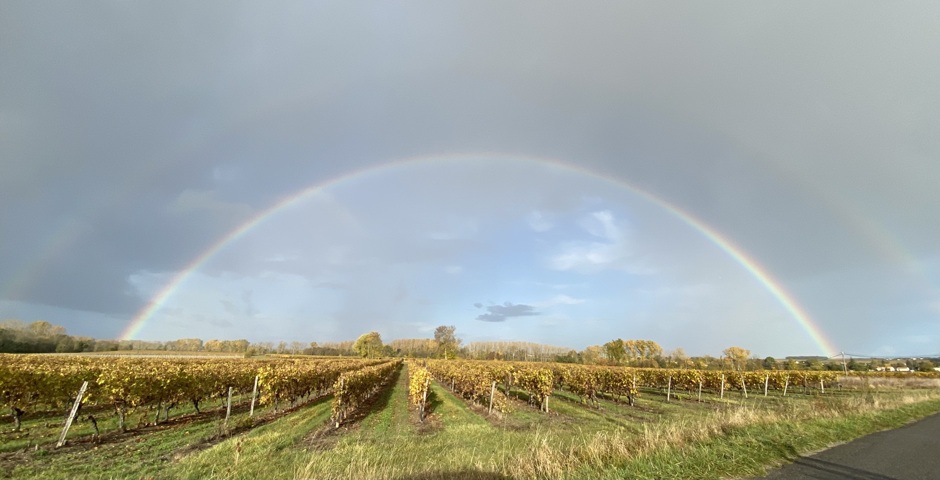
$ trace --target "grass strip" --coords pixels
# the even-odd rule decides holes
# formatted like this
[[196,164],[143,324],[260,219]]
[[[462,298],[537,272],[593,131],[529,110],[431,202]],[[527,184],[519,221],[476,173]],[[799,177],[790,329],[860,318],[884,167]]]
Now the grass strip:
[[660,448],[622,462],[611,464],[609,468],[585,467],[566,474],[566,478],[620,479],[624,478],[645,479],[689,478],[704,479],[738,478],[765,475],[769,469],[794,460],[804,455],[880,431],[897,428],[940,411],[940,401],[930,400],[885,410],[867,412],[840,417],[786,420],[728,427],[719,435],[685,444]]

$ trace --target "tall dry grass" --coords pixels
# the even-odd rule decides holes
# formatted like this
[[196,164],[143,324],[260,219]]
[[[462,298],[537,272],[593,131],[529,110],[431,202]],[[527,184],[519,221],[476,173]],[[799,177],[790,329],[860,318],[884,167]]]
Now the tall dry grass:
[[[512,448],[490,455],[474,455],[473,451],[451,448],[447,440],[441,440],[432,451],[440,452],[436,471],[428,471],[427,459],[405,445],[392,444],[379,453],[363,445],[352,447],[352,455],[340,459],[327,455],[316,455],[293,472],[294,478],[345,478],[430,480],[441,478],[495,479],[508,478],[568,478],[575,472],[589,470],[601,471],[634,458],[651,455],[664,450],[679,448],[725,435],[742,427],[843,417],[881,411],[930,400],[940,399],[940,390],[922,389],[885,394],[875,391],[870,394],[830,395],[773,402],[726,404],[708,413],[684,416],[656,423],[645,424],[640,432],[620,428],[612,430],[560,438],[550,430],[536,430]],[[467,432],[462,441],[486,443],[493,440],[488,434]]]
[[907,378],[901,377],[886,377],[870,376],[849,375],[845,376],[840,376],[838,380],[840,385],[844,388],[855,389],[866,389],[870,388],[879,389],[940,389],[940,378],[911,377]]
[[560,478],[578,468],[601,469],[613,464],[668,448],[678,448],[719,436],[739,427],[816,419],[844,417],[848,414],[864,414],[940,398],[940,392],[929,390],[916,390],[892,396],[856,395],[848,397],[820,397],[811,402],[801,401],[788,402],[769,408],[751,405],[743,405],[717,411],[698,417],[686,417],[658,424],[646,425],[639,434],[620,429],[596,433],[579,442],[560,449],[550,437],[534,437],[528,453],[504,464],[504,473],[513,478]]

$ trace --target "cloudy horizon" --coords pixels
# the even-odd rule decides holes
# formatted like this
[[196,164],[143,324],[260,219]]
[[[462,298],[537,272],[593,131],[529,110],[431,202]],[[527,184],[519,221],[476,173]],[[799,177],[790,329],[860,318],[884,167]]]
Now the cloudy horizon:
[[7,1],[0,11],[0,319],[43,320],[65,326],[72,335],[168,340],[180,338],[310,341],[343,341],[375,329],[385,339],[431,337],[437,325],[454,325],[464,342],[515,339],[581,349],[617,338],[655,340],[666,349],[714,355],[735,344],[761,357],[844,353],[879,356],[938,354],[940,306],[940,89],[938,6],[931,2],[637,3],[596,4],[497,2],[287,2],[275,8],[265,2],[85,2],[79,4]]

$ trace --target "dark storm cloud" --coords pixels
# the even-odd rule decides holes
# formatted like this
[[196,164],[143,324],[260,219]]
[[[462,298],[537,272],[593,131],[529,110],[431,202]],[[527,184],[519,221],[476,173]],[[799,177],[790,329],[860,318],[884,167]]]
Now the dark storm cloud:
[[[501,305],[490,305],[485,307],[488,313],[477,315],[476,320],[491,322],[503,322],[508,318],[540,315],[533,306],[522,304],[515,304],[508,302]],[[483,305],[475,302],[474,306],[480,309]]]

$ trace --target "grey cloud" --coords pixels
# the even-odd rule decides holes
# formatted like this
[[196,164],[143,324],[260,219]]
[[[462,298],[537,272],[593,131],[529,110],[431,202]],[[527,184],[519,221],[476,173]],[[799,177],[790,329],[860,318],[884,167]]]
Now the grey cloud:
[[194,326],[193,323],[200,325],[203,330],[197,336],[204,336],[213,337],[212,333],[207,332],[213,332],[218,336],[219,329],[232,330],[237,325],[227,318],[222,318],[215,316],[199,314],[190,312],[187,316],[187,323],[178,323],[177,328],[182,327],[178,332],[191,332]]
[[260,313],[252,299],[253,292],[249,290],[244,290],[240,297],[241,303],[240,305],[233,301],[228,299],[220,299],[220,303],[227,314],[233,317],[240,318],[251,318],[255,317]]
[[[790,288],[864,267],[894,285],[900,263],[932,265],[939,237],[940,159],[940,66],[931,47],[940,43],[936,4],[819,3],[798,4],[692,5],[681,11],[659,4],[614,3],[602,9],[561,2],[532,15],[529,9],[504,2],[428,3],[393,22],[372,22],[391,13],[385,4],[301,4],[274,9],[265,2],[87,4],[50,9],[34,2],[5,2],[0,20],[0,204],[0,299],[45,306],[127,316],[147,301],[129,292],[127,278],[139,271],[178,272],[247,217],[308,185],[398,158],[469,151],[507,152],[571,161],[604,177],[626,180],[697,219],[734,243]],[[466,239],[415,241],[396,201],[385,201],[381,184],[364,197],[365,233],[312,217],[303,231],[280,229],[294,242],[247,237],[236,248],[220,252],[205,270],[257,273],[273,268],[331,282],[347,257],[371,265],[448,261],[467,250],[485,254],[492,246]],[[520,218],[535,210],[552,215],[578,201],[564,194],[565,175],[529,188],[527,172],[488,167],[460,180],[489,187],[469,196],[450,182],[415,175],[409,198],[433,199],[411,212],[414,218],[432,218],[446,208],[472,220],[523,204],[528,210],[505,213]],[[353,319],[374,315],[355,308],[372,300],[365,292],[345,307]],[[343,275],[341,285],[356,286],[377,267]],[[838,307],[817,299],[811,310],[838,319]],[[253,259],[253,248],[293,259],[279,263]],[[690,241],[700,237],[691,227],[662,243]],[[584,245],[567,258],[573,266],[595,250]],[[530,217],[537,231],[550,225]],[[870,295],[892,298],[886,289]]]
[[[533,306],[522,304],[513,304],[508,301],[501,305],[490,305],[485,307],[488,313],[477,315],[476,320],[491,322],[503,322],[508,318],[540,315]],[[479,309],[482,305],[478,303],[474,304]]]

